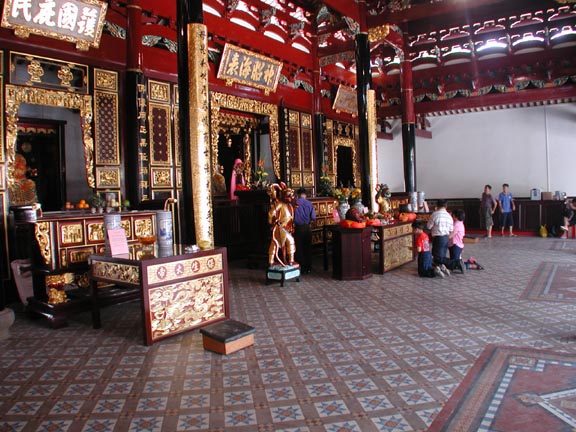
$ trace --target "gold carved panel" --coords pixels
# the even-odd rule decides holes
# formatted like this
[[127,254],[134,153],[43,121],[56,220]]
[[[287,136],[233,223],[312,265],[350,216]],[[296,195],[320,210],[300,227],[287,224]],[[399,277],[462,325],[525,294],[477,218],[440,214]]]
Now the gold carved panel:
[[151,187],[165,187],[172,188],[172,168],[151,168]]
[[384,255],[384,271],[387,271],[413,260],[413,252],[412,248],[413,244],[413,236],[403,236],[384,242],[383,241]]
[[118,73],[114,71],[110,71],[101,69],[94,68],[94,85],[96,90],[102,90],[116,93],[118,90]]
[[190,259],[184,259],[180,261],[171,262],[164,264],[151,265],[147,269],[148,284],[165,283],[178,280],[189,277],[200,276],[209,273],[223,270],[222,254],[216,254]]
[[172,165],[171,140],[171,110],[170,106],[149,103],[149,119],[150,141],[150,161],[151,165]]
[[383,226],[382,230],[383,232],[383,238],[386,239],[404,235],[412,234],[412,229],[411,224],[407,223],[409,224],[404,224],[396,226],[391,227]]
[[161,82],[149,80],[148,84],[149,90],[148,94],[150,102],[170,103],[170,83]]
[[104,241],[104,237],[103,222],[88,222],[87,225],[87,232],[88,242],[100,242]]
[[306,113],[301,113],[301,127],[304,128],[311,129],[312,127],[312,117],[310,114]]
[[292,173],[291,176],[291,183],[292,187],[301,186],[302,186],[302,178],[300,173]]
[[152,235],[155,231],[153,225],[152,218],[143,218],[141,219],[134,219],[134,229],[135,237],[146,236]]
[[120,188],[120,167],[96,167],[96,186],[99,188]]
[[139,285],[140,281],[140,276],[139,267],[135,265],[110,263],[95,260],[92,264],[92,273],[94,277],[98,278],[98,277],[106,279],[108,281],[115,281],[117,282],[135,285]]
[[124,229],[126,236],[127,239],[131,239],[132,233],[131,221],[128,219],[125,219],[121,220],[121,227]]
[[193,327],[203,322],[208,322],[225,317],[224,281],[222,273],[211,276],[155,288],[151,288],[148,292],[149,302],[149,316],[151,327],[151,339],[155,340]]
[[288,119],[289,117],[289,124],[297,127],[300,125],[299,118],[299,112],[297,111],[291,110],[290,109]]
[[180,189],[181,187],[182,189],[182,169],[180,168],[176,168],[176,187]]
[[68,224],[64,223],[60,225],[60,244],[65,245],[82,244],[84,241],[84,228],[82,222],[76,223],[70,223]]
[[94,94],[95,102],[94,122],[95,124],[95,141],[96,145],[95,152],[96,165],[120,165],[119,134],[119,121],[118,94],[104,91],[96,90]]
[[62,265],[68,265],[84,263],[88,261],[89,256],[95,253],[95,247],[83,247],[81,248],[71,248],[67,250],[67,263]]

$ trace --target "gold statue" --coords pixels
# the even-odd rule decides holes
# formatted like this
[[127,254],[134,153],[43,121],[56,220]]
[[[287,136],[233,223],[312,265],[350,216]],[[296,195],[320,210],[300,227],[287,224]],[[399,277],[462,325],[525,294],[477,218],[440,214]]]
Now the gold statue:
[[48,303],[52,305],[56,305],[64,303],[67,301],[67,296],[65,291],[55,288],[50,288],[48,291]]
[[378,184],[376,187],[376,201],[378,205],[378,213],[384,215],[390,213],[392,209],[390,199],[391,193],[389,188],[387,184]]
[[[283,267],[294,264],[295,245],[295,241],[292,234],[293,230],[294,209],[292,203],[294,196],[294,191],[283,183],[278,184],[272,184],[268,189],[268,194],[270,197],[270,208],[268,214],[268,221],[272,228],[272,238],[268,252],[269,265],[272,266],[277,262]],[[282,249],[282,260],[279,255],[280,249]]]

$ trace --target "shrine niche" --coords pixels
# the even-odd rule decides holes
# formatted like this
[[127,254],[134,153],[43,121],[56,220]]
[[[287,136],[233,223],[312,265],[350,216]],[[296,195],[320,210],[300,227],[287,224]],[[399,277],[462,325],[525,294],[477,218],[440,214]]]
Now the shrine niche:
[[18,116],[19,110],[23,104],[38,105],[79,111],[82,142],[82,149],[87,187],[95,189],[94,164],[94,144],[92,136],[92,128],[91,124],[93,115],[92,106],[92,95],[82,95],[60,91],[5,85],[6,139],[7,183],[9,203],[18,205],[29,204],[18,201],[18,186],[15,181],[15,164],[18,136]]
[[[248,113],[265,117],[268,121],[270,137],[270,147],[273,171],[277,178],[281,178],[280,163],[279,129],[278,116],[278,106],[271,104],[220,93],[210,93],[211,109],[211,171],[213,172],[219,167],[219,151],[218,147],[221,136],[220,132],[226,119],[231,115],[225,111],[235,111],[239,113]],[[244,158],[242,159],[246,167],[251,167],[252,155],[251,145],[244,145]],[[248,176],[251,172],[247,172]]]

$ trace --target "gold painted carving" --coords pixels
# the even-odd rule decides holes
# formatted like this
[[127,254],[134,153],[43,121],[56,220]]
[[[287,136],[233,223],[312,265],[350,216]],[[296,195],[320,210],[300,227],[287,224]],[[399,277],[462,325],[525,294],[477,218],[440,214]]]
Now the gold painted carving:
[[80,111],[82,133],[83,139],[86,176],[89,187],[95,188],[94,164],[94,147],[91,124],[93,115],[92,106],[92,97],[88,95],[82,95],[66,92],[9,85],[5,85],[6,136],[7,176],[9,196],[16,196],[14,177],[14,165],[17,135],[18,110],[21,104],[45,105],[70,109],[76,109]]
[[300,173],[292,173],[291,178],[291,183],[292,187],[301,186],[302,186],[302,182],[301,175]]
[[170,103],[170,84],[156,81],[149,80],[149,97],[151,101],[159,102]]
[[119,188],[120,186],[120,168],[116,167],[96,167],[96,184],[98,188],[104,188],[108,187]]
[[61,232],[61,244],[65,245],[68,244],[76,244],[84,242],[83,226],[80,222],[79,224],[65,224],[60,226]]
[[188,98],[189,102],[188,113],[188,119],[191,126],[189,132],[189,154],[183,155],[189,163],[193,181],[192,198],[194,217],[195,236],[197,243],[204,242],[208,245],[214,246],[214,239],[212,209],[212,171],[210,161],[210,122],[209,91],[208,34],[206,26],[202,24],[188,24]]
[[384,239],[388,239],[400,236],[412,234],[412,229],[411,224],[407,223],[409,224],[404,224],[390,227],[384,226],[382,228],[382,234]]
[[413,244],[413,236],[403,236],[389,241],[383,242],[381,247],[384,247],[384,264],[383,262],[384,271],[387,271],[413,260],[413,252],[412,248]]
[[52,257],[52,252],[50,240],[51,236],[51,224],[48,222],[36,222],[35,225],[35,237],[39,247],[41,255],[46,265],[51,263]]
[[151,217],[150,219],[136,219],[134,222],[135,232],[135,236],[138,237],[145,236],[149,236],[153,234],[154,232],[153,225]]
[[106,91],[117,92],[118,88],[118,74],[117,72],[100,69],[94,69],[95,81],[95,89],[106,90]]
[[178,261],[164,264],[152,265],[147,268],[148,284],[165,283],[182,279],[187,277],[200,276],[211,272],[222,271],[223,267],[222,258],[222,254],[216,254],[197,258]]
[[[5,146],[4,141],[4,116],[0,114],[0,162],[5,162],[4,154],[4,150]],[[3,107],[4,105],[4,91],[3,78],[0,74],[0,106]],[[1,164],[0,179],[0,189],[5,189],[5,172],[4,170],[5,166]],[[0,62],[4,63],[3,62],[3,56],[0,50]],[[4,67],[0,66],[0,70]]]
[[183,282],[177,284],[150,289],[149,294],[151,333],[152,340],[193,327],[203,322],[209,322],[225,316],[225,307],[223,277],[222,273],[198,279]]
[[299,124],[299,113],[298,111],[290,110],[289,113],[289,124],[291,125],[298,126]]
[[333,136],[333,149],[332,153],[333,157],[333,166],[336,167],[337,165],[337,150],[338,146],[350,147],[352,151],[353,181],[353,185],[359,186],[359,184],[356,173],[357,171],[357,162],[356,147],[355,140],[350,138],[346,138],[337,136]]
[[69,87],[71,86],[71,82],[73,78],[73,75],[69,66],[62,66],[59,70],[57,74],[57,75],[61,82],[61,85],[65,87]]
[[92,264],[92,273],[94,277],[106,279],[106,280],[119,282],[136,285],[139,285],[140,281],[140,276],[139,267],[133,265],[112,263],[94,260]]
[[87,228],[88,226],[88,241],[93,242],[99,242],[104,241],[104,237],[103,222],[98,222],[94,223],[88,223]]
[[94,249],[92,248],[81,248],[83,249],[79,249],[69,250],[69,258],[70,264],[86,263],[88,261],[88,257],[92,254],[94,254]]
[[121,220],[121,226],[124,230],[126,235],[126,238],[129,239],[131,238],[131,221],[128,219],[125,219]]
[[171,169],[167,169],[151,168],[152,177],[152,187],[172,187],[172,173]]
[[30,81],[38,83],[42,82],[42,77],[44,74],[44,70],[39,61],[37,60],[32,60],[28,66],[27,71],[30,77]]
[[370,42],[378,42],[383,40],[389,34],[390,30],[390,26],[388,24],[384,24],[377,27],[370,28],[368,31],[368,38]]
[[[272,158],[274,173],[277,178],[281,178],[280,163],[281,158],[279,140],[278,107],[277,105],[215,92],[211,94],[211,120],[213,127],[211,128],[212,134],[211,144],[212,148],[212,166],[214,170],[218,164],[218,135],[220,120],[220,111],[222,108],[251,113],[267,116],[269,120],[270,140]],[[248,165],[249,161],[243,160]]]
[[309,114],[305,113],[301,113],[301,127],[311,129],[312,127],[312,116]]

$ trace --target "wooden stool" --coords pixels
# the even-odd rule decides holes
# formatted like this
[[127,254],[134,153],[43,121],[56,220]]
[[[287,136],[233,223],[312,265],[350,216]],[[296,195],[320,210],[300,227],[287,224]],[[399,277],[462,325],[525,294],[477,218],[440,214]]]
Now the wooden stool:
[[214,324],[210,325],[200,329],[200,332],[203,336],[203,348],[220,354],[229,354],[254,344],[254,338],[255,328],[243,323],[233,320],[227,320]]
[[291,265],[284,267],[277,265],[270,266],[266,271],[266,284],[276,281],[280,281],[281,287],[283,287],[285,282],[294,279],[299,283],[299,278],[301,273],[300,268],[298,264],[294,265]]

